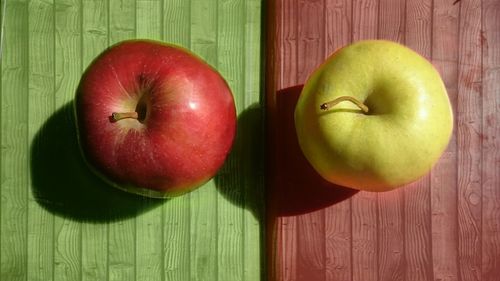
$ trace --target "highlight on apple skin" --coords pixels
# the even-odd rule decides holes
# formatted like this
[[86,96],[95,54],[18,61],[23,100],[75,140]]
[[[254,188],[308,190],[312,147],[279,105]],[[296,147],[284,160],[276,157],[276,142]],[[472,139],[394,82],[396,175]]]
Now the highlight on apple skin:
[[75,98],[75,112],[78,137],[83,157],[92,170],[110,184],[120,189],[145,196],[162,198],[181,195],[202,185],[213,177],[223,164],[232,147],[236,131],[236,111],[233,97],[229,86],[218,72],[191,52],[178,46],[150,40],[131,40],[118,43],[106,50],[94,60],[82,76]]
[[375,191],[388,191],[415,181],[429,172],[446,148],[453,130],[453,113],[444,84],[438,72],[429,61],[412,50],[394,42],[379,40],[369,40],[358,42],[340,49],[334,53],[310,75],[301,94],[295,110],[295,119],[297,135],[302,151],[315,170],[325,179],[336,184],[360,190]]

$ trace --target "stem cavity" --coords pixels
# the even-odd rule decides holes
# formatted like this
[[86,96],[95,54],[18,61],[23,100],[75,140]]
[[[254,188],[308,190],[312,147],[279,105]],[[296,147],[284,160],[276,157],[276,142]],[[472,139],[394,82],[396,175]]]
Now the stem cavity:
[[369,112],[369,108],[364,104],[357,99],[351,96],[341,96],[331,101],[321,104],[320,107],[321,110],[328,110],[339,103],[343,101],[349,101],[353,103],[361,109],[364,113],[368,113]]
[[118,121],[122,119],[129,118],[138,119],[139,117],[139,116],[138,112],[124,112],[120,113],[116,112],[113,112],[111,116],[111,117],[114,122]]

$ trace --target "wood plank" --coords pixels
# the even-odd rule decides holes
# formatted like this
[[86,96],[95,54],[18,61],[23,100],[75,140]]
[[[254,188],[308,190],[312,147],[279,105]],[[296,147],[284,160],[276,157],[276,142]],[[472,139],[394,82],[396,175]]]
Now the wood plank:
[[297,84],[297,65],[298,13],[296,8],[298,4],[297,0],[289,1],[268,1],[268,29],[273,28],[266,42],[271,45],[267,49],[275,52],[269,57],[267,77],[272,77],[266,84],[266,96],[269,125],[269,166],[270,176],[268,188],[270,188],[267,200],[267,213],[266,217],[268,221],[267,227],[268,263],[268,280],[297,281],[297,238],[296,233],[297,225],[295,216],[283,216],[280,209],[283,203],[279,188],[286,185],[286,178],[282,174],[285,168],[283,158],[287,144],[281,143],[279,136],[290,126],[284,126],[283,121],[291,115],[290,107],[286,101],[289,94],[279,95],[279,91]]
[[494,281],[500,275],[500,176],[498,172],[500,160],[500,115],[499,111],[500,103],[500,20],[500,1],[482,0],[482,32],[481,36],[482,60],[482,172],[481,176],[482,180],[482,210],[481,214],[482,228],[481,232],[482,266],[482,281]]
[[[163,207],[158,207],[149,210],[136,217],[136,252],[137,256],[136,265],[136,280],[144,280],[159,281],[165,279],[164,263],[164,226]],[[135,4],[135,25],[136,33],[134,37],[157,40],[162,40],[162,22],[163,16],[161,7],[162,3],[158,0],[150,1],[138,0],[136,1],[131,1],[131,8]],[[146,199],[142,199],[144,206],[156,203],[163,203],[162,206],[169,203],[164,200]]]
[[[278,79],[278,90],[297,85],[298,83],[298,39],[299,35],[298,30],[299,15],[297,7],[299,1],[282,1],[282,13],[281,18],[282,22],[281,31],[283,43],[281,47],[283,52],[280,63],[281,72]],[[280,248],[276,258],[281,259],[275,262],[281,267],[277,269],[277,277],[284,281],[294,281],[298,280],[298,274],[297,259],[298,255],[297,238],[297,232],[298,226],[296,217],[293,216],[289,217],[283,217],[278,220],[279,223],[277,232],[278,238],[282,241],[277,241]],[[285,106],[279,97],[277,115],[283,115],[290,110],[290,106]],[[280,152],[282,154],[275,154],[279,159],[283,159],[285,152],[285,145]],[[281,179],[284,181],[276,183],[281,186],[286,185],[285,179]],[[281,168],[280,174],[284,171],[284,167]],[[278,126],[281,126],[282,122],[278,122]]]
[[393,0],[379,0],[378,25],[378,39],[388,40],[403,44],[405,43],[406,31],[407,0],[403,1]]
[[109,235],[108,242],[108,280],[112,281],[113,280],[119,281],[120,280],[135,280],[135,271],[136,273],[135,264],[136,260],[135,255],[135,235],[134,220],[126,220],[115,222],[109,225],[108,231]]
[[326,8],[323,0],[299,0],[297,8],[298,25],[297,60],[297,84],[304,84],[310,74],[325,58],[324,50],[325,46],[324,42],[325,38],[325,30],[324,25]]
[[325,264],[326,260],[325,233],[325,223],[324,210],[319,210],[314,212],[308,213],[297,217],[297,244],[298,252],[297,269],[298,273],[297,280],[326,280],[326,268]]
[[[433,280],[432,263],[431,212],[430,207],[430,175],[428,174],[406,187],[404,191],[404,212],[405,226],[404,233],[405,241],[406,279],[411,280]],[[427,59],[431,60],[432,20],[432,0],[427,0],[423,1],[407,1],[406,16],[406,26],[405,41],[406,45]]]
[[[191,34],[189,31],[190,23],[194,25],[191,21],[201,20],[201,18],[193,17],[192,9],[197,10],[197,0],[192,0],[188,1],[182,0],[173,0],[165,1],[162,1],[163,8],[162,29],[163,39],[167,42],[187,47],[190,47]],[[211,4],[203,7],[212,9],[214,2],[210,2]],[[210,18],[210,11],[203,15]]]
[[[56,108],[63,118],[67,118],[71,121],[71,109],[68,110],[68,104],[73,99],[76,87],[83,67],[82,63],[81,50],[82,22],[80,1],[68,0],[57,0],[55,8],[55,31],[56,35],[55,44],[55,61],[56,81],[55,102]],[[82,276],[81,268],[82,262],[82,228],[79,223],[63,216],[55,218],[54,237],[54,280],[63,280],[67,281],[80,280]]]
[[[378,217],[377,204],[377,194],[370,192],[360,192],[351,198],[352,226],[352,281],[363,280],[378,280],[378,275],[377,271],[378,265],[378,248],[377,221]],[[353,0],[353,7],[352,30],[353,42],[365,39],[375,39],[378,35],[378,1],[374,0]]]
[[[108,229],[109,238],[108,241],[108,276],[109,280],[136,280],[140,273],[138,267],[137,228],[135,217],[126,220],[110,223]],[[135,2],[130,0],[126,1],[111,0],[106,3],[106,7],[100,9],[107,9],[107,45],[110,46],[124,40],[136,38],[136,11]]]
[[[44,124],[45,120],[50,116],[54,109],[55,68],[54,61],[55,57],[54,50],[54,23],[55,18],[54,1],[47,2],[41,1],[31,1],[29,7],[29,87],[29,123],[28,127],[29,133],[28,139],[31,146],[30,155],[39,143],[33,141],[39,137],[38,133]],[[28,209],[28,237],[27,246],[28,250],[27,257],[27,280],[52,280],[53,274],[54,251],[53,239],[54,217],[36,202],[36,191],[32,188],[29,194]],[[30,187],[32,182],[30,172]]]
[[[191,268],[190,273],[191,280],[199,280],[210,279],[217,280],[218,270],[217,248],[219,238],[217,234],[218,222],[218,194],[214,181],[210,181],[209,183],[190,194],[191,198],[190,212],[191,216],[190,229],[191,227],[190,255],[189,259]],[[206,62],[217,68],[218,52],[217,30],[218,24],[218,10],[217,1],[193,1],[189,11],[191,20],[190,39],[189,43],[192,50],[203,58]]]
[[265,258],[264,225],[265,219],[264,215],[265,199],[264,177],[265,173],[264,168],[264,130],[265,126],[263,110],[264,101],[262,97],[261,72],[263,64],[261,57],[263,53],[262,44],[262,1],[258,0],[246,0],[245,5],[244,41],[245,46],[244,61],[244,88],[243,103],[244,109],[238,117],[238,129],[243,141],[243,150],[240,156],[241,161],[242,177],[244,181],[242,185],[244,202],[243,203],[243,244],[242,248],[243,254],[243,280],[247,281],[258,280],[265,280]]
[[27,141],[29,116],[28,112],[29,76],[29,47],[28,43],[29,27],[28,15],[29,11],[28,1],[10,1],[6,7],[4,44],[3,49],[4,54],[10,54],[2,57],[2,94],[0,101],[2,111],[0,119],[1,133],[0,139],[1,145],[1,159],[0,174],[2,181],[0,187],[1,202],[0,219],[0,276],[13,280],[25,280],[27,276],[26,268],[27,264],[27,241],[28,171],[29,146]]
[[[193,232],[191,229],[192,220],[191,211],[193,199],[198,190],[192,193],[170,200],[163,205],[163,268],[165,280],[189,280],[192,275],[191,258],[197,256],[192,249]],[[161,11],[162,11],[161,25],[162,39],[167,42],[190,48],[190,38],[192,21],[190,9],[197,7],[189,1],[162,1]],[[214,243],[207,240],[206,243]]]
[[[325,209],[325,224],[326,280],[351,280],[352,272],[352,256],[351,251],[352,243],[351,220],[351,200],[344,200]],[[344,0],[335,0],[326,2],[326,22],[325,55],[328,56],[338,49],[351,43],[352,37],[352,1]]]
[[136,0],[136,37],[157,40],[162,40],[163,36],[163,4],[163,0]]
[[[82,68],[81,70],[82,74],[95,57],[101,53],[108,46],[108,9],[104,2],[96,1],[86,1],[81,3],[80,7],[82,18],[82,40],[81,44],[82,48]],[[82,276],[82,280],[106,280],[108,277],[108,229],[107,225],[92,223],[84,223],[82,226],[82,235],[81,239],[82,251],[82,262],[81,266]]]
[[[457,264],[458,260],[457,227],[457,147],[456,136],[456,119],[455,117],[454,132],[447,148],[443,155],[431,172],[431,206],[432,252],[433,270],[435,279],[454,281],[458,280],[458,271]],[[459,31],[458,27],[459,15],[459,5],[453,5],[440,1],[434,1],[432,34],[432,63],[440,73],[447,90],[454,114],[457,110],[457,92]]]
[[459,280],[481,280],[481,211],[482,159],[481,151],[482,117],[481,96],[482,76],[481,27],[481,1],[477,0],[459,1],[460,7],[459,32],[460,36],[459,45],[458,99],[457,116],[458,188],[458,255]]
[[[242,157],[245,148],[238,134],[232,149],[231,156],[227,159],[222,171],[220,172],[216,182],[219,193],[217,204],[217,236],[218,240],[217,251],[217,280],[243,280],[243,255],[242,248],[244,239],[243,232],[242,209],[236,209],[231,206],[244,206],[243,186],[244,180],[242,173]],[[233,94],[238,115],[244,110],[244,81],[245,73],[244,63],[245,45],[244,39],[245,7],[243,0],[219,0],[217,4],[217,68],[229,85]],[[241,130],[236,133],[245,134]]]
[[[378,217],[377,227],[378,237],[378,268],[377,272],[379,280],[400,280],[404,278],[405,274],[405,266],[403,257],[405,253],[404,220],[404,189],[402,188],[389,192],[385,192],[378,195],[377,207]],[[379,4],[378,25],[378,39],[389,40],[403,44],[405,43],[406,15],[406,1],[380,0]]]
[[[323,60],[325,56],[325,30],[324,25],[326,8],[324,1],[309,1],[299,0],[296,7],[298,19],[297,24],[298,39],[297,44],[297,84],[304,84],[308,77]],[[325,213],[323,209],[318,211],[302,214],[297,217],[297,280],[316,280],[320,281],[326,279],[325,256]]]
[[163,268],[165,280],[189,280],[190,273],[190,256],[192,255],[190,249],[190,240],[192,235],[190,232],[190,213],[189,204],[191,195],[185,195],[181,197],[169,200],[163,207],[164,216],[163,221]]
[[278,22],[277,22],[279,30],[276,31],[278,36],[277,40],[278,40],[277,44],[283,44],[278,46],[280,54],[277,58],[279,61],[278,69],[280,72],[276,74],[277,76],[277,91],[285,88],[294,86],[300,84],[297,77],[298,69],[298,28],[299,16],[297,7],[298,3],[298,0],[293,0],[291,1],[276,1],[277,17]]

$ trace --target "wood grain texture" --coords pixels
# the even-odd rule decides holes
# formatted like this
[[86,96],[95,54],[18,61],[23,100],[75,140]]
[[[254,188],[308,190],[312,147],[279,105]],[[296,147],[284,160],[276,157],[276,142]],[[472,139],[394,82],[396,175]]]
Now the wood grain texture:
[[[191,207],[212,202],[208,197],[200,202],[194,201],[196,194],[188,194],[187,196],[171,200],[168,204],[163,206],[163,270],[164,280],[189,280],[191,274],[195,267],[193,261],[198,254],[193,252],[192,247],[190,243],[192,235],[186,235],[195,229],[190,226],[200,222],[197,218],[192,215]],[[190,47],[195,52],[203,56],[197,49],[193,48],[189,40],[195,37],[191,31],[196,25],[195,21],[189,15],[194,13],[190,11],[190,7],[196,7],[193,1],[163,1],[160,8],[161,14],[161,28],[163,40],[186,47]],[[197,195],[202,190],[196,192]]]
[[[217,198],[217,233],[219,241],[217,245],[218,256],[217,267],[217,280],[238,281],[243,280],[243,232],[242,209],[232,209],[233,204],[243,206],[244,198],[243,189],[237,187],[241,186],[242,168],[236,155],[240,155],[246,148],[242,146],[243,142],[239,140],[242,136],[237,136],[231,155],[224,165],[223,170],[217,180],[217,188],[224,193],[225,198]],[[245,51],[244,39],[245,7],[244,0],[236,1],[218,0],[217,41],[217,67],[233,91],[237,92],[244,91],[244,57],[238,54]],[[236,108],[240,117],[244,104],[244,99],[236,100]],[[235,41],[234,38],[241,38]]]
[[[499,1],[484,0],[440,1],[351,0],[297,1],[268,1],[268,44],[266,90],[268,126],[268,201],[267,205],[269,258],[269,280],[496,280],[500,276],[499,223],[498,142],[499,54]],[[386,39],[402,43],[413,49],[432,62],[443,78],[455,116],[454,131],[448,147],[439,161],[429,174],[418,181],[395,191],[377,194],[362,192],[349,195],[347,199],[324,205],[317,202],[305,212],[303,207],[298,213],[296,206],[290,213],[290,206],[299,186],[307,186],[309,194],[316,192],[311,188],[316,181],[301,162],[303,158],[294,143],[293,109],[309,67],[320,63],[328,54],[350,42],[370,38]],[[295,165],[303,169],[302,177],[296,175]],[[294,157],[297,164],[288,164]]]
[[[29,102],[28,109],[29,113],[28,137],[31,143],[35,138],[36,133],[42,127],[44,122],[51,114],[54,109],[54,100],[53,95],[55,87],[54,40],[54,15],[53,10],[54,2],[32,1],[29,6],[30,19],[29,24],[29,62],[30,73],[29,78]],[[53,252],[53,240],[54,218],[35,201],[35,194],[29,191],[28,204],[28,216],[27,267],[26,272],[28,280],[52,280],[54,259]],[[49,45],[53,48],[45,48]]]
[[[109,234],[108,249],[108,278],[111,280],[138,280],[137,277],[143,274],[143,268],[139,267],[138,245],[144,240],[138,239],[138,234],[137,221],[141,219],[134,220],[132,219],[116,223],[109,224],[108,230]],[[102,6],[93,10],[94,13],[99,10],[108,15],[99,17],[107,22],[107,45],[110,46],[124,40],[135,38],[137,33],[136,28],[137,22],[135,10],[135,1],[124,1],[110,0]]]
[[[351,204],[350,200],[345,200],[325,209],[325,243],[326,267],[325,280],[350,280],[352,275],[352,251],[351,253],[352,242],[351,227],[352,229],[351,212]],[[334,1],[326,1],[326,13],[325,18],[326,24],[325,37],[325,56],[328,56],[338,49],[350,43],[352,39],[352,1],[346,0],[336,0]]]
[[[457,156],[456,121],[455,117],[454,132],[447,148],[439,162],[435,166],[431,174],[431,215],[433,268],[434,278],[448,281],[458,280],[458,257],[457,253],[458,247],[457,222]],[[450,6],[442,1],[434,1],[432,35],[432,62],[439,72],[446,87],[453,111],[457,113],[457,95],[459,30],[458,26],[459,16],[459,5]]]
[[[418,181],[411,184],[404,189],[404,215],[405,225],[404,223],[406,276],[406,280],[432,280],[433,276],[432,267],[431,215],[430,182],[430,175],[432,172],[423,177]],[[423,1],[407,1],[406,10],[405,44],[429,60],[431,59],[433,0],[425,0]]]
[[[176,280],[261,280],[263,276],[263,153],[262,90],[261,1],[223,0],[97,0],[7,1],[4,53],[1,62],[0,135],[1,146],[0,265],[0,280]],[[238,126],[238,140],[227,164],[216,178],[197,190],[182,197],[166,200],[152,200],[126,194],[109,187],[87,169],[81,158],[76,140],[72,103],[81,74],[98,54],[119,41],[137,38],[162,40],[191,49],[225,76],[233,92],[239,115]]]
[[460,21],[459,28],[460,32],[459,51],[458,91],[457,120],[457,127],[458,199],[458,249],[459,261],[458,265],[460,280],[481,280],[481,257],[482,207],[481,201],[482,193],[482,152],[482,75],[481,20],[482,13],[481,8],[481,1],[465,1],[460,3]]
[[[351,219],[352,253],[351,257],[352,269],[352,281],[373,280],[378,280],[378,269],[379,265],[378,252],[378,220],[377,193],[361,192],[351,198]],[[374,0],[353,0],[352,37],[353,42],[366,39],[376,39],[378,35],[379,9],[380,2]]]
[[[107,278],[109,269],[108,255],[109,239],[109,227],[103,227],[99,225],[91,223],[86,223],[82,225],[81,244],[82,254],[81,269],[82,275],[81,279],[91,281],[104,280]],[[81,27],[82,31],[81,43],[82,71],[84,71],[87,66],[91,64],[92,60],[108,45],[108,31],[107,24],[109,15],[107,7],[104,2],[94,1],[82,2],[80,7],[82,15]]]
[[1,187],[0,236],[1,249],[0,258],[0,276],[9,275],[12,280],[25,280],[27,276],[27,249],[28,179],[28,130],[29,58],[29,48],[27,39],[29,35],[29,24],[28,20],[29,6],[27,1],[13,1],[6,9],[6,13],[10,13],[11,17],[5,18],[6,28],[12,28],[13,32],[4,36],[4,54],[10,53],[12,55],[2,57],[2,72],[6,74],[2,76],[2,94],[0,102],[2,110],[0,119],[2,148],[1,153],[0,176],[2,178]]
[[[160,281],[164,280],[164,251],[163,247],[164,239],[164,228],[161,227],[164,221],[163,207],[157,207],[136,217],[136,254],[138,258],[136,261],[136,280],[143,280]],[[135,36],[138,38],[147,38],[155,40],[162,40],[162,10],[160,1],[147,1],[135,0],[130,2],[129,6],[131,10],[135,11]],[[146,198],[144,205],[150,204]]]
[[482,60],[482,153],[482,168],[481,172],[482,184],[482,211],[481,215],[482,229],[481,243],[482,255],[481,270],[482,280],[487,281],[497,280],[500,275],[500,190],[500,174],[498,170],[500,159],[499,147],[500,125],[500,92],[499,88],[500,74],[500,1],[482,1],[482,32],[481,36]]
[[[271,28],[276,33],[276,39],[271,33],[266,42],[272,46],[268,49],[274,50],[274,54],[268,54],[269,61],[265,66],[272,69],[266,72],[266,77],[270,78],[273,83],[266,85],[266,91],[274,94],[266,98],[269,122],[268,129],[268,136],[280,134],[275,130],[281,128],[280,119],[283,113],[278,102],[279,97],[275,94],[278,90],[299,84],[297,80],[298,34],[298,20],[297,1],[276,1],[274,6],[268,8],[268,22],[267,29]],[[268,256],[268,280],[280,280],[293,281],[297,280],[297,234],[297,217],[280,217],[274,214],[274,194],[280,196],[278,192],[273,193],[271,189],[268,193],[267,218],[267,236],[271,238],[266,241],[270,250]],[[270,138],[270,152],[274,151],[273,155],[268,152],[268,158],[272,164],[270,165],[269,180],[272,186],[286,186],[286,179],[280,172],[280,162],[284,152],[278,138]],[[274,25],[274,20],[280,24]]]
[[[191,280],[218,279],[218,260],[209,257],[216,255],[218,251],[218,204],[217,189],[215,184],[212,180],[203,190],[198,190],[194,193],[190,194],[192,202],[190,211],[191,217],[191,226],[190,267],[190,276]],[[190,43],[193,50],[205,58],[209,64],[218,67],[218,1],[204,1],[203,5],[201,1],[191,2],[191,6],[187,9],[187,16],[191,15],[192,24],[190,30],[191,38]]]
[[[323,26],[325,19],[325,13],[326,9],[324,1],[310,1],[298,0],[297,7],[298,14],[297,29],[298,34],[297,59],[297,82],[301,84],[305,83],[309,75],[317,66],[320,61],[324,59],[325,38],[324,34],[325,30]],[[297,280],[325,280],[326,276],[325,229],[325,216],[324,209],[297,216],[297,237],[302,238],[297,240],[297,249],[298,253],[297,260]],[[310,247],[311,243],[317,246]]]
[[[405,265],[402,258],[405,254],[405,215],[404,190],[400,189],[389,192],[379,194],[377,198],[377,209],[378,215],[377,222],[378,244],[377,249],[378,268],[377,270],[378,280],[402,280],[405,276]],[[407,23],[407,1],[380,0],[378,14],[378,24],[377,37],[380,39],[389,40],[403,44],[405,43]]]
[[[72,101],[78,82],[81,73],[84,67],[82,61],[82,9],[80,1],[73,0],[55,1],[55,55],[55,65],[56,91],[54,92],[55,104],[55,110],[63,110],[63,117],[69,119],[72,111],[64,110],[65,106]],[[62,280],[74,281],[82,279],[82,225],[66,217],[59,216],[55,216],[54,229],[54,280]],[[43,141],[50,141],[49,135],[44,137]]]
[[263,76],[260,72],[263,68],[263,59],[256,59],[263,55],[263,40],[261,23],[263,15],[262,0],[245,0],[245,16],[244,40],[245,44],[244,67],[244,92],[243,111],[240,115],[239,132],[243,147],[252,147],[252,149],[244,149],[238,158],[246,159],[241,168],[241,176],[246,180],[239,183],[243,188],[243,203],[244,207],[243,220],[243,280],[265,280],[265,235],[263,226],[265,199],[265,192],[255,192],[255,187],[263,187],[265,183],[264,178],[265,174],[264,163],[265,155],[253,151],[264,151],[264,113]]

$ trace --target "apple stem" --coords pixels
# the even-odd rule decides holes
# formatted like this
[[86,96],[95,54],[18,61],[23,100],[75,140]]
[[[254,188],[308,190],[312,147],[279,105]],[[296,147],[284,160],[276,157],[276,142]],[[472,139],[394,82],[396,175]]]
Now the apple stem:
[[138,119],[138,117],[139,117],[137,112],[122,112],[124,113],[113,112],[112,114],[112,118],[114,121],[118,121],[122,119],[129,118]]
[[349,101],[353,103],[359,107],[364,113],[368,113],[369,112],[369,108],[364,104],[357,99],[351,96],[341,96],[331,101],[321,104],[320,109],[325,110],[327,110],[334,106],[343,101]]

